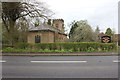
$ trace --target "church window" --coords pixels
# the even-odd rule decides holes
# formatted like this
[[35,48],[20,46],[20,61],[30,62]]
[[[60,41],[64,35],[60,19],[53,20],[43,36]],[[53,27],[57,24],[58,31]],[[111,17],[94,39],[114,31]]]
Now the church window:
[[38,34],[36,37],[35,35],[35,43],[40,43],[41,42],[41,38]]
[[56,28],[58,28],[58,24],[56,24]]

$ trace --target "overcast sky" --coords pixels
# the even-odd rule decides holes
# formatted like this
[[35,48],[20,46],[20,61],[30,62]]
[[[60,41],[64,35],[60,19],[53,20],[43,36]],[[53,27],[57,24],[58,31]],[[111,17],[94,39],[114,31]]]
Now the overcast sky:
[[101,32],[105,32],[106,28],[110,28],[109,27],[115,31],[117,34],[118,30],[118,4],[119,0],[39,0],[45,2],[49,5],[48,8],[52,10],[55,13],[54,18],[57,19],[61,18],[64,19],[67,30],[69,31],[70,27],[69,29],[68,24],[69,24],[74,20],[78,21],[83,20],[88,20],[88,23],[93,27],[91,28],[95,29],[97,25],[98,25],[101,31]]
[[[55,13],[54,18],[60,18],[64,19],[65,23],[66,26],[74,20],[78,21],[81,20],[88,20],[88,23],[93,27],[91,28],[95,29],[97,25],[98,25],[101,31],[103,32],[109,27],[117,32],[118,28],[118,1],[120,0],[42,0],[48,4],[50,9]],[[69,29],[68,26],[67,29]]]

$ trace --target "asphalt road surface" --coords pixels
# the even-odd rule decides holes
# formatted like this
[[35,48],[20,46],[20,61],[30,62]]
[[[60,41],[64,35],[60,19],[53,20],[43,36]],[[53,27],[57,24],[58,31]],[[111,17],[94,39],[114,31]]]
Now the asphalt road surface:
[[118,76],[118,65],[119,61],[117,56],[46,56],[36,57],[18,56],[3,56],[3,58],[0,62],[1,64],[2,62],[2,77],[5,78],[117,78]]

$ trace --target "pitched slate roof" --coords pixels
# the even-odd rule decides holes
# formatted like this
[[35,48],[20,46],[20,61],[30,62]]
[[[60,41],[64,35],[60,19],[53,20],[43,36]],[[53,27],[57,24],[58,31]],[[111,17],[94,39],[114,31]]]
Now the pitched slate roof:
[[66,36],[66,34],[62,32],[58,29],[54,27],[44,24],[42,24],[36,27],[33,27],[29,29],[30,32],[37,31],[49,31],[47,30],[51,31],[56,32],[63,34],[65,34]]

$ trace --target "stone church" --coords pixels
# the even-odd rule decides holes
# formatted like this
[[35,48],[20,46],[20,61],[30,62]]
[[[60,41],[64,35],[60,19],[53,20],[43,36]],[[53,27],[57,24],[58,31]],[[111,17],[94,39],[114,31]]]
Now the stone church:
[[51,25],[46,24],[42,24],[37,27],[31,28],[28,33],[27,39],[28,43],[49,43],[62,42],[67,39],[67,36],[64,32],[64,20],[62,19],[55,19],[51,20],[52,25],[51,23]]

